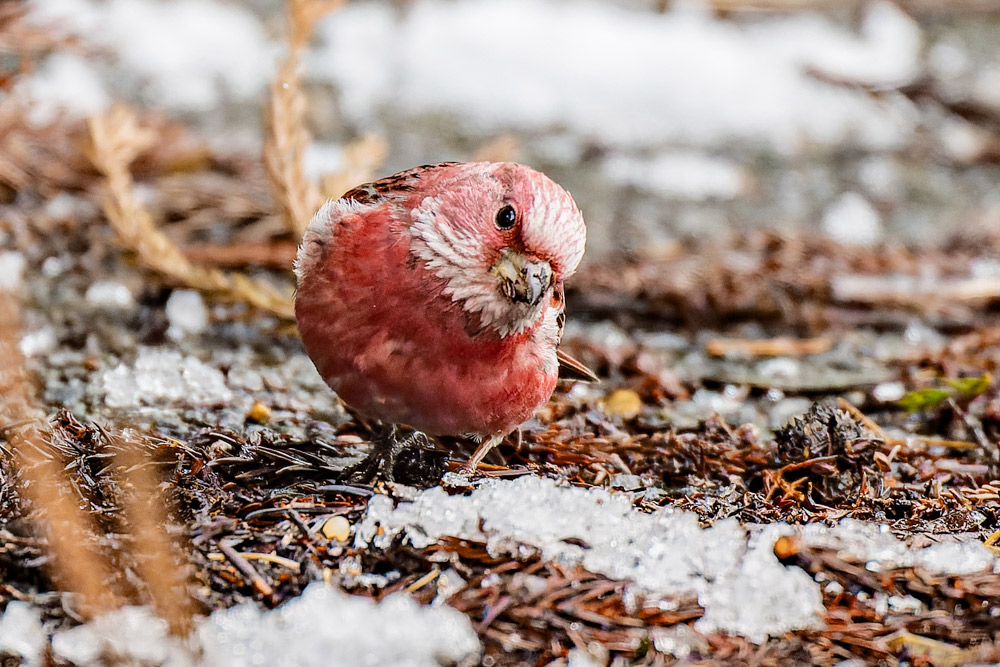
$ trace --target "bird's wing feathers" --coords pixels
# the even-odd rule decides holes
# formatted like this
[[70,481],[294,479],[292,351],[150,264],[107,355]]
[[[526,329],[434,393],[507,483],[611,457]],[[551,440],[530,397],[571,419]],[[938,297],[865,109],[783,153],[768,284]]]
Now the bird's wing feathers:
[[415,189],[420,178],[429,172],[442,168],[454,166],[458,162],[442,162],[418,166],[375,181],[358,186],[345,193],[340,199],[345,200],[351,200],[361,205],[376,204],[399,195],[407,195]]
[[581,362],[572,357],[561,349],[557,349],[557,359],[559,363],[559,374],[561,378],[586,382],[597,383],[599,379],[596,374]]

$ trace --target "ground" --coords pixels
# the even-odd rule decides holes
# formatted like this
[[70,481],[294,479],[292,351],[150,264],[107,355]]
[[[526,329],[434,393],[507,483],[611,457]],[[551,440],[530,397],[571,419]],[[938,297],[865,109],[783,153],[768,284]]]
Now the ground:
[[[760,18],[652,13],[652,8],[582,9],[567,20],[579,34],[604,23],[626,32],[643,16],[678,39],[693,34],[743,57],[790,29],[812,35],[818,47],[804,55],[777,49],[745,74],[786,66],[799,78],[756,81],[816,117],[779,116],[758,127],[750,101],[742,116],[679,112],[653,92],[643,103],[673,109],[658,120],[621,117],[636,100],[554,120],[541,104],[496,112],[498,100],[405,86],[395,109],[372,82],[419,78],[405,57],[372,66],[368,83],[351,78],[343,48],[370,59],[366,44],[394,40],[437,61],[425,34],[443,21],[509,20],[476,4],[413,3],[392,20],[377,3],[351,5],[322,23],[303,91],[269,108],[280,118],[309,93],[313,126],[335,117],[346,138],[370,122],[384,137],[337,144],[338,167],[321,191],[440,157],[514,157],[544,168],[575,192],[593,233],[588,258],[567,288],[566,349],[599,373],[600,384],[568,383],[471,479],[457,472],[474,445],[455,438],[403,453],[392,483],[356,484],[339,474],[367,451],[370,433],[353,421],[305,357],[287,313],[296,201],[308,200],[309,163],[331,146],[310,143],[305,177],[279,150],[266,160],[233,99],[258,94],[252,59],[238,78],[227,55],[211,62],[224,88],[194,87],[168,104],[170,86],[199,70],[142,71],[119,23],[128,3],[40,3],[4,11],[9,96],[0,103],[0,388],[0,567],[3,571],[0,651],[15,664],[179,664],[199,651],[205,664],[243,664],[249,645],[272,664],[363,664],[673,664],[987,663],[1000,661],[996,565],[989,538],[1000,526],[1000,392],[994,379],[1000,354],[1000,220],[994,200],[1000,105],[980,92],[997,64],[976,55],[980,27],[964,26],[961,2],[943,20],[872,3],[854,31],[848,18],[809,14]],[[57,55],[98,63],[118,48],[118,61],[72,80],[126,73],[128,109],[68,107]],[[276,52],[269,13],[191,0],[163,17],[228,21],[230,51],[263,43]],[[701,85],[667,66],[664,81],[708,96],[751,95],[731,74],[713,78],[713,61],[689,44],[703,68]],[[109,27],[71,40],[37,26],[68,10]],[[516,4],[540,25],[561,25],[541,1]],[[556,98],[577,100],[598,83],[568,82]],[[538,51],[549,77],[559,78],[559,60]],[[344,45],[346,25],[369,41]],[[194,626],[196,641],[169,640]],[[637,145],[631,123],[650,129]],[[838,64],[829,53],[855,53]]]

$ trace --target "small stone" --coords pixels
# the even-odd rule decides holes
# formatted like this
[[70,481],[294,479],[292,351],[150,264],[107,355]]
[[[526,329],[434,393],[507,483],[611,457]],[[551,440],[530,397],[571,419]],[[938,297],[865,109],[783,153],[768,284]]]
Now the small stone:
[[256,399],[246,414],[246,419],[253,422],[264,423],[270,421],[272,417],[271,409],[265,404],[257,400]]
[[338,515],[330,518],[325,522],[321,530],[322,534],[328,539],[336,540],[342,542],[346,542],[350,538],[351,530],[350,522],[344,517]]
[[605,414],[611,417],[616,417],[626,420],[632,419],[638,415],[642,408],[642,401],[639,395],[635,391],[628,389],[618,389],[608,394],[604,400],[602,409]]
[[643,488],[642,480],[639,476],[631,474],[626,474],[619,473],[610,476],[609,487],[626,491],[630,491],[639,490]]

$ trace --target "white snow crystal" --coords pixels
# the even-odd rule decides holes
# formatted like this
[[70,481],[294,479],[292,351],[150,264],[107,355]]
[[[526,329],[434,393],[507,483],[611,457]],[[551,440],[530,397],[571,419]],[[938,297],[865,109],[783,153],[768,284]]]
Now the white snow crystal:
[[881,526],[851,519],[843,519],[838,525],[832,528],[818,524],[807,525],[802,530],[805,541],[812,546],[836,549],[855,560],[866,564],[867,569],[878,571],[904,567],[921,567],[935,574],[964,575],[991,569],[996,561],[995,555],[978,541],[948,542],[937,543],[920,549],[911,549]]
[[832,239],[842,243],[869,246],[878,242],[882,234],[881,216],[868,200],[855,192],[847,192],[836,200],[825,212],[822,223],[824,233]]
[[126,606],[99,616],[88,623],[56,633],[51,640],[54,653],[76,665],[85,666],[106,664],[105,655],[127,657],[142,664],[165,665],[180,667],[194,662],[179,641],[170,637],[166,621],[158,617],[148,607]]
[[[263,611],[251,602],[213,612],[210,617],[200,622],[192,638],[186,643],[168,635],[166,623],[146,607],[125,607],[103,615],[86,624],[56,633],[51,640],[55,654],[80,666],[105,664],[104,656],[117,656],[122,663],[182,667],[254,667],[260,665],[281,665],[285,667],[356,667],[387,665],[418,667],[474,662],[482,648],[467,616],[450,607],[423,607],[403,593],[392,594],[378,603],[366,598],[350,596],[318,582],[308,586],[300,597],[290,600],[275,610]],[[36,617],[34,625],[11,619],[10,606],[0,625],[0,648],[32,642],[30,649],[37,658],[45,641]],[[21,643],[3,644],[5,627],[24,629],[28,633]]]
[[21,253],[14,251],[4,251],[0,253],[0,290],[15,291],[21,288],[26,261],[24,257]]
[[231,390],[226,386],[224,376],[218,369],[208,366],[194,357],[181,355],[178,351],[141,348],[134,365],[121,363],[113,369],[104,372],[100,378],[100,383],[106,395],[106,404],[112,407],[135,407],[183,400],[191,404],[214,404],[228,402],[233,396]]
[[165,310],[169,323],[167,334],[174,339],[180,339],[186,335],[202,333],[208,326],[208,311],[200,293],[194,290],[174,290],[166,301]]
[[84,295],[87,302],[99,307],[125,309],[134,305],[133,295],[128,287],[118,282],[107,280],[101,280],[90,285]]
[[728,570],[698,597],[706,612],[695,624],[695,629],[702,633],[719,632],[742,635],[757,643],[765,641],[769,635],[779,635],[792,629],[819,628],[824,627],[819,618],[824,610],[820,589],[810,575],[800,568],[782,566],[773,554],[774,542],[782,531],[779,525],[776,530],[764,530],[734,570]]
[[25,667],[32,667],[42,664],[42,656],[46,643],[46,638],[42,627],[40,610],[26,602],[14,600],[9,602],[0,621],[0,652],[11,654],[22,657]]

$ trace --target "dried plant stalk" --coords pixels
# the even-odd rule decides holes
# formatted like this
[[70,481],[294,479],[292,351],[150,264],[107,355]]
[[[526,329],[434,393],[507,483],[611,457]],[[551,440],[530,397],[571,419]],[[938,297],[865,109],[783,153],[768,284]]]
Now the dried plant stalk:
[[264,146],[264,161],[277,198],[283,210],[288,227],[297,238],[301,238],[312,215],[322,205],[322,196],[316,184],[306,178],[303,168],[303,155],[311,138],[305,125],[307,101],[302,88],[301,62],[303,53],[312,35],[316,23],[323,15],[344,4],[344,0],[288,0],[286,4],[288,52],[277,77],[272,83],[268,109],[269,133]]
[[88,120],[92,142],[91,161],[105,177],[108,190],[103,201],[103,208],[122,245],[135,253],[143,264],[182,284],[254,306],[285,319],[295,319],[290,296],[282,293],[271,285],[236,273],[227,274],[218,270],[194,265],[174,243],[158,229],[150,214],[138,201],[129,167],[136,157],[156,140],[151,132],[140,127],[134,112],[119,104],[105,114],[93,116]]
[[43,416],[34,404],[31,385],[18,344],[18,333],[20,318],[20,302],[13,293],[0,288],[0,428],[11,448],[14,461],[24,480],[23,493],[44,517],[49,550],[53,563],[53,575],[62,587],[79,595],[79,614],[90,617],[115,608],[120,604],[118,597],[108,586],[111,574],[105,559],[92,546],[93,525],[75,501],[75,496],[62,479],[62,464],[45,445]]
[[167,621],[172,634],[185,637],[192,628],[194,612],[191,599],[186,592],[187,576],[177,565],[184,561],[164,529],[168,522],[164,504],[165,498],[158,490],[155,469],[139,444],[126,435],[121,437],[121,447],[115,459],[124,471],[121,476],[131,491],[126,497],[124,510],[134,542],[133,552],[140,575],[145,583],[154,607],[160,617]]

